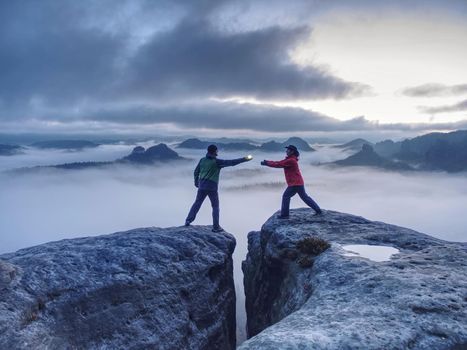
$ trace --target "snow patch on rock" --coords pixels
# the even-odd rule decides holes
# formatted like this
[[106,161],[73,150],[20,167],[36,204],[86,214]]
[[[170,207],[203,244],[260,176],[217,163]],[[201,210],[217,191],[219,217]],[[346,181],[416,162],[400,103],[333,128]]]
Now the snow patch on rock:
[[356,245],[345,245],[341,248],[346,252],[342,255],[352,257],[360,257],[368,259],[376,262],[389,261],[393,255],[398,254],[399,250],[393,247],[386,246],[368,245],[363,245],[360,244]]

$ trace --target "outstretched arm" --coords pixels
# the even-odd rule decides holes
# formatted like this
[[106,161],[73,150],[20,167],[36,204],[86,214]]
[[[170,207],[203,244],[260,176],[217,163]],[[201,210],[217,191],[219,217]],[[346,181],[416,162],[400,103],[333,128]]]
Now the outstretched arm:
[[276,168],[284,168],[292,165],[293,161],[292,159],[288,158],[285,159],[280,161],[274,161],[266,160],[261,163],[263,165]]
[[246,157],[243,157],[241,158],[229,160],[216,159],[216,162],[219,168],[221,168],[238,165],[239,164],[251,160]]

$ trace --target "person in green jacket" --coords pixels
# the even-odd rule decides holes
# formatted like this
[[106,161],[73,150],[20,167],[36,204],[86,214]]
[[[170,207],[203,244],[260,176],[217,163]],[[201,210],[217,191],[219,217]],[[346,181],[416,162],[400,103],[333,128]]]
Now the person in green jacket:
[[185,221],[185,226],[189,226],[194,221],[201,206],[206,197],[209,197],[212,207],[213,227],[212,232],[221,232],[223,230],[219,223],[219,209],[218,186],[220,171],[223,167],[234,166],[252,159],[252,157],[248,156],[236,159],[228,160],[217,159],[218,150],[216,145],[210,145],[207,149],[207,153],[205,157],[200,160],[194,171],[194,184],[198,189],[196,198]]

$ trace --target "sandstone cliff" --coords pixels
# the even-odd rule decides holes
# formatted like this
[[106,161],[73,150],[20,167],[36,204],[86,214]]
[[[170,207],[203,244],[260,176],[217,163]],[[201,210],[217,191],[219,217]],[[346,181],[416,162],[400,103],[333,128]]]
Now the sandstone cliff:
[[[346,214],[328,211],[322,216],[314,216],[309,209],[292,210],[291,220],[279,220],[272,217],[263,226],[261,232],[251,232],[248,237],[248,255],[243,264],[248,324],[248,333],[251,338],[240,346],[241,350],[264,349],[467,349],[467,244],[447,242],[407,229]],[[384,261],[373,261],[344,250],[345,246],[354,244],[388,246],[398,249],[399,253]]]
[[213,234],[208,227],[197,226],[186,228],[144,228],[102,236],[59,241],[21,250],[15,253],[0,256],[0,349],[235,349],[235,297],[231,256],[235,246],[235,239],[228,233]]

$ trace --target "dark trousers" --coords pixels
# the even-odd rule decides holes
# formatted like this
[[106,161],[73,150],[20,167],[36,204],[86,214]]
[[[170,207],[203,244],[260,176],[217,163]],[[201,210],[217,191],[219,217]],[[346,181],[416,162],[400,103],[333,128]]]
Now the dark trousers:
[[317,203],[307,194],[303,185],[301,186],[288,186],[284,192],[282,198],[281,216],[289,216],[290,201],[293,196],[298,193],[298,194],[303,201],[316,212],[320,214],[321,210]]
[[197,195],[195,201],[192,206],[186,219],[186,221],[190,223],[194,221],[199,210],[206,197],[208,196],[210,200],[212,207],[213,227],[219,227],[219,202],[218,191],[198,189]]

